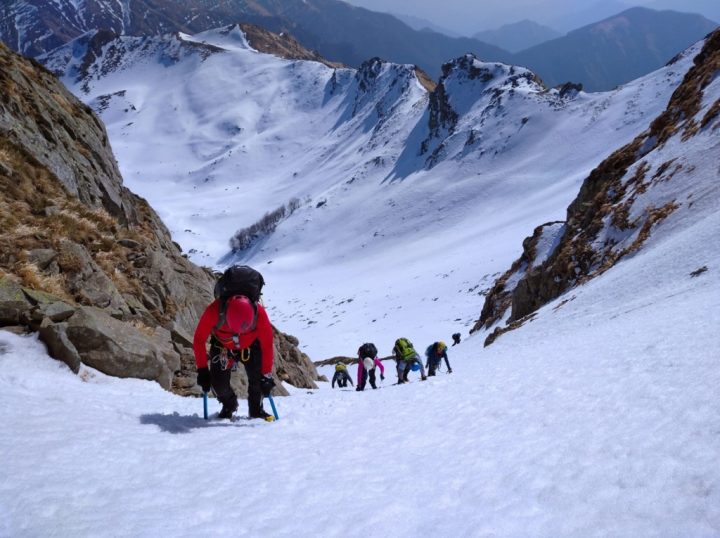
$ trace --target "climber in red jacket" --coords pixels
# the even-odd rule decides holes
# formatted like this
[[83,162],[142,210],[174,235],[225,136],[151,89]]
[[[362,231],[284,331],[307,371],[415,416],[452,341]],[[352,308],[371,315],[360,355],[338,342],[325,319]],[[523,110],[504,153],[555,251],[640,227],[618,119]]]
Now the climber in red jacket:
[[[232,296],[226,300],[223,313],[223,300],[217,299],[208,306],[200,319],[194,335],[193,346],[198,373],[197,381],[204,392],[209,392],[211,386],[222,406],[219,418],[231,418],[238,406],[237,396],[230,385],[231,372],[235,364],[239,362],[243,364],[248,378],[248,402],[250,418],[262,418],[269,421],[273,421],[273,416],[264,411],[262,403],[263,396],[268,396],[275,384],[271,374],[273,363],[273,330],[266,311],[262,305],[254,303],[244,296]],[[206,353],[206,341],[210,337],[210,353]]]

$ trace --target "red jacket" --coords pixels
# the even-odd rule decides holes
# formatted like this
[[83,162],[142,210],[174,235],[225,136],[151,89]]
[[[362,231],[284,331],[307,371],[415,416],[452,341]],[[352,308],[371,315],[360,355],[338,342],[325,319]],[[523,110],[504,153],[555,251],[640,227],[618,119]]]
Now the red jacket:
[[[229,349],[242,349],[250,347],[255,341],[259,340],[262,361],[261,366],[261,374],[266,375],[272,372],[274,350],[273,345],[273,330],[267,314],[263,306],[258,303],[257,308],[257,321],[255,330],[244,334],[239,335],[239,343],[236,348],[231,344],[225,347]],[[208,366],[208,359],[206,349],[206,343],[219,319],[219,300],[214,300],[206,309],[200,319],[194,335],[193,346],[197,368],[204,368]],[[221,327],[217,332],[217,336],[222,339],[230,339],[234,334]]]

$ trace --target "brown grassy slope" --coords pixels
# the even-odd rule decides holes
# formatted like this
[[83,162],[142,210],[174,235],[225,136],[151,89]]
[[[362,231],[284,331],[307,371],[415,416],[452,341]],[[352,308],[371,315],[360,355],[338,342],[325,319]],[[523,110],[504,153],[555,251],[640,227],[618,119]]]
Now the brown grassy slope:
[[[250,45],[257,51],[287,59],[315,61],[319,62],[334,68],[343,67],[341,63],[331,62],[322,57],[317,51],[312,51],[306,48],[297,41],[294,37],[287,33],[277,34],[255,25],[243,23],[238,25],[245,34]],[[234,26],[228,28],[234,28]]]

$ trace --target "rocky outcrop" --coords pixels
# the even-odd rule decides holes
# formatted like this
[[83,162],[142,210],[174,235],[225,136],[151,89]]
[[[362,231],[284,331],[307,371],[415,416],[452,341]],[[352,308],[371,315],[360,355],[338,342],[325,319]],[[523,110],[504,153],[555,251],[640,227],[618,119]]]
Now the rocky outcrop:
[[439,161],[450,139],[458,133],[461,118],[469,111],[468,107],[483,103],[484,108],[479,124],[475,124],[468,134],[466,145],[473,145],[477,134],[475,129],[482,129],[485,117],[502,110],[502,106],[520,90],[526,93],[542,93],[547,90],[541,80],[532,72],[523,68],[497,63],[482,62],[470,53],[442,65],[442,75],[429,100],[428,132],[420,147],[420,155],[426,155],[426,167],[431,168]]
[[513,264],[510,269],[498,278],[486,297],[481,315],[470,332],[489,328],[502,319],[512,304],[514,295],[525,275],[544,263],[554,252],[564,231],[564,222],[556,222],[545,223],[535,229],[532,236],[526,238],[523,242],[523,253]]
[[[474,329],[488,328],[503,317],[507,309],[511,308],[507,327],[497,327],[489,342],[509,328],[517,328],[540,307],[557,298],[568,290],[602,274],[614,266],[622,259],[638,251],[658,225],[682,206],[692,207],[692,183],[704,176],[697,169],[705,165],[704,146],[716,147],[717,130],[720,126],[720,101],[716,84],[714,95],[706,95],[706,89],[720,73],[720,29],[708,37],[681,84],[673,94],[666,110],[652,122],[649,128],[629,144],[616,151],[591,172],[567,211],[567,221],[562,227],[557,246],[542,263],[523,269],[528,257],[526,252],[497,282],[486,300],[481,317]],[[513,287],[507,287],[505,281],[521,271],[522,275]],[[698,148],[693,148],[693,138],[701,134],[702,139]],[[718,174],[712,167],[706,174]]]
[[376,114],[377,120],[373,128],[375,132],[381,131],[386,122],[393,114],[394,109],[408,92],[411,84],[418,83],[418,71],[414,66],[389,63],[377,57],[374,57],[362,63],[354,75],[355,90],[352,95],[353,102],[351,115],[355,117],[364,109],[369,106],[373,107]]
[[[211,271],[197,267],[185,257],[149,204],[124,188],[104,128],[92,111],[76,99],[44,68],[15,54],[0,43],[0,228],[0,326],[20,326],[38,332],[51,354],[78,372],[81,362],[112,376],[148,379],[183,394],[197,392],[191,339],[198,317],[211,300],[215,279]],[[277,376],[300,387],[312,387],[317,374],[311,362],[289,340],[278,332]]]
[[24,313],[30,309],[30,304],[23,292],[22,288],[16,283],[7,279],[0,279],[0,325],[17,325],[20,323]]

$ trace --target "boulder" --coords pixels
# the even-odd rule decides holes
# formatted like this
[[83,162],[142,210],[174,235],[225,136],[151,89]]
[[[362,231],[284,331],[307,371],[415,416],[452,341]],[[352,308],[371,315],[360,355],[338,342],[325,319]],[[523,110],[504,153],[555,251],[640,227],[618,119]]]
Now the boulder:
[[157,381],[163,388],[170,389],[172,381],[172,373],[167,364],[163,352],[154,341],[130,324],[117,320],[100,309],[92,307],[80,307],[67,323],[67,336],[77,349],[83,363],[108,375],[124,378],[137,378]]
[[151,340],[157,345],[158,349],[170,372],[174,373],[180,370],[181,365],[179,353],[174,348],[170,331],[158,325],[151,336]]
[[297,338],[287,335],[274,329],[275,335],[275,357],[274,372],[279,379],[292,385],[299,388],[315,389],[318,388],[314,381],[318,379],[318,374],[315,366],[308,356],[300,351],[297,347],[299,343]]
[[58,252],[53,249],[45,248],[38,249],[34,249],[29,251],[27,256],[28,262],[33,264],[43,271],[45,271],[58,256]]
[[32,305],[28,300],[20,285],[6,278],[0,276],[0,325],[16,325],[20,323],[23,315],[31,310]]
[[66,320],[72,316],[75,313],[76,307],[70,305],[62,301],[56,301],[39,309],[43,316],[48,318],[54,322],[61,322]]
[[122,317],[130,314],[130,309],[110,278],[100,269],[84,246],[69,240],[63,240],[60,245],[60,253],[58,259],[59,266],[66,275],[69,288],[79,302],[85,305],[108,309],[117,317]]
[[74,314],[76,307],[71,305],[54,295],[42,291],[23,288],[24,293],[34,307],[29,317],[35,321],[41,321],[45,318],[49,318],[52,322],[61,322],[66,320]]
[[67,364],[74,373],[78,373],[82,361],[79,353],[67,336],[68,323],[63,323],[55,324],[46,322],[41,325],[39,332],[39,338],[47,347],[50,356]]

